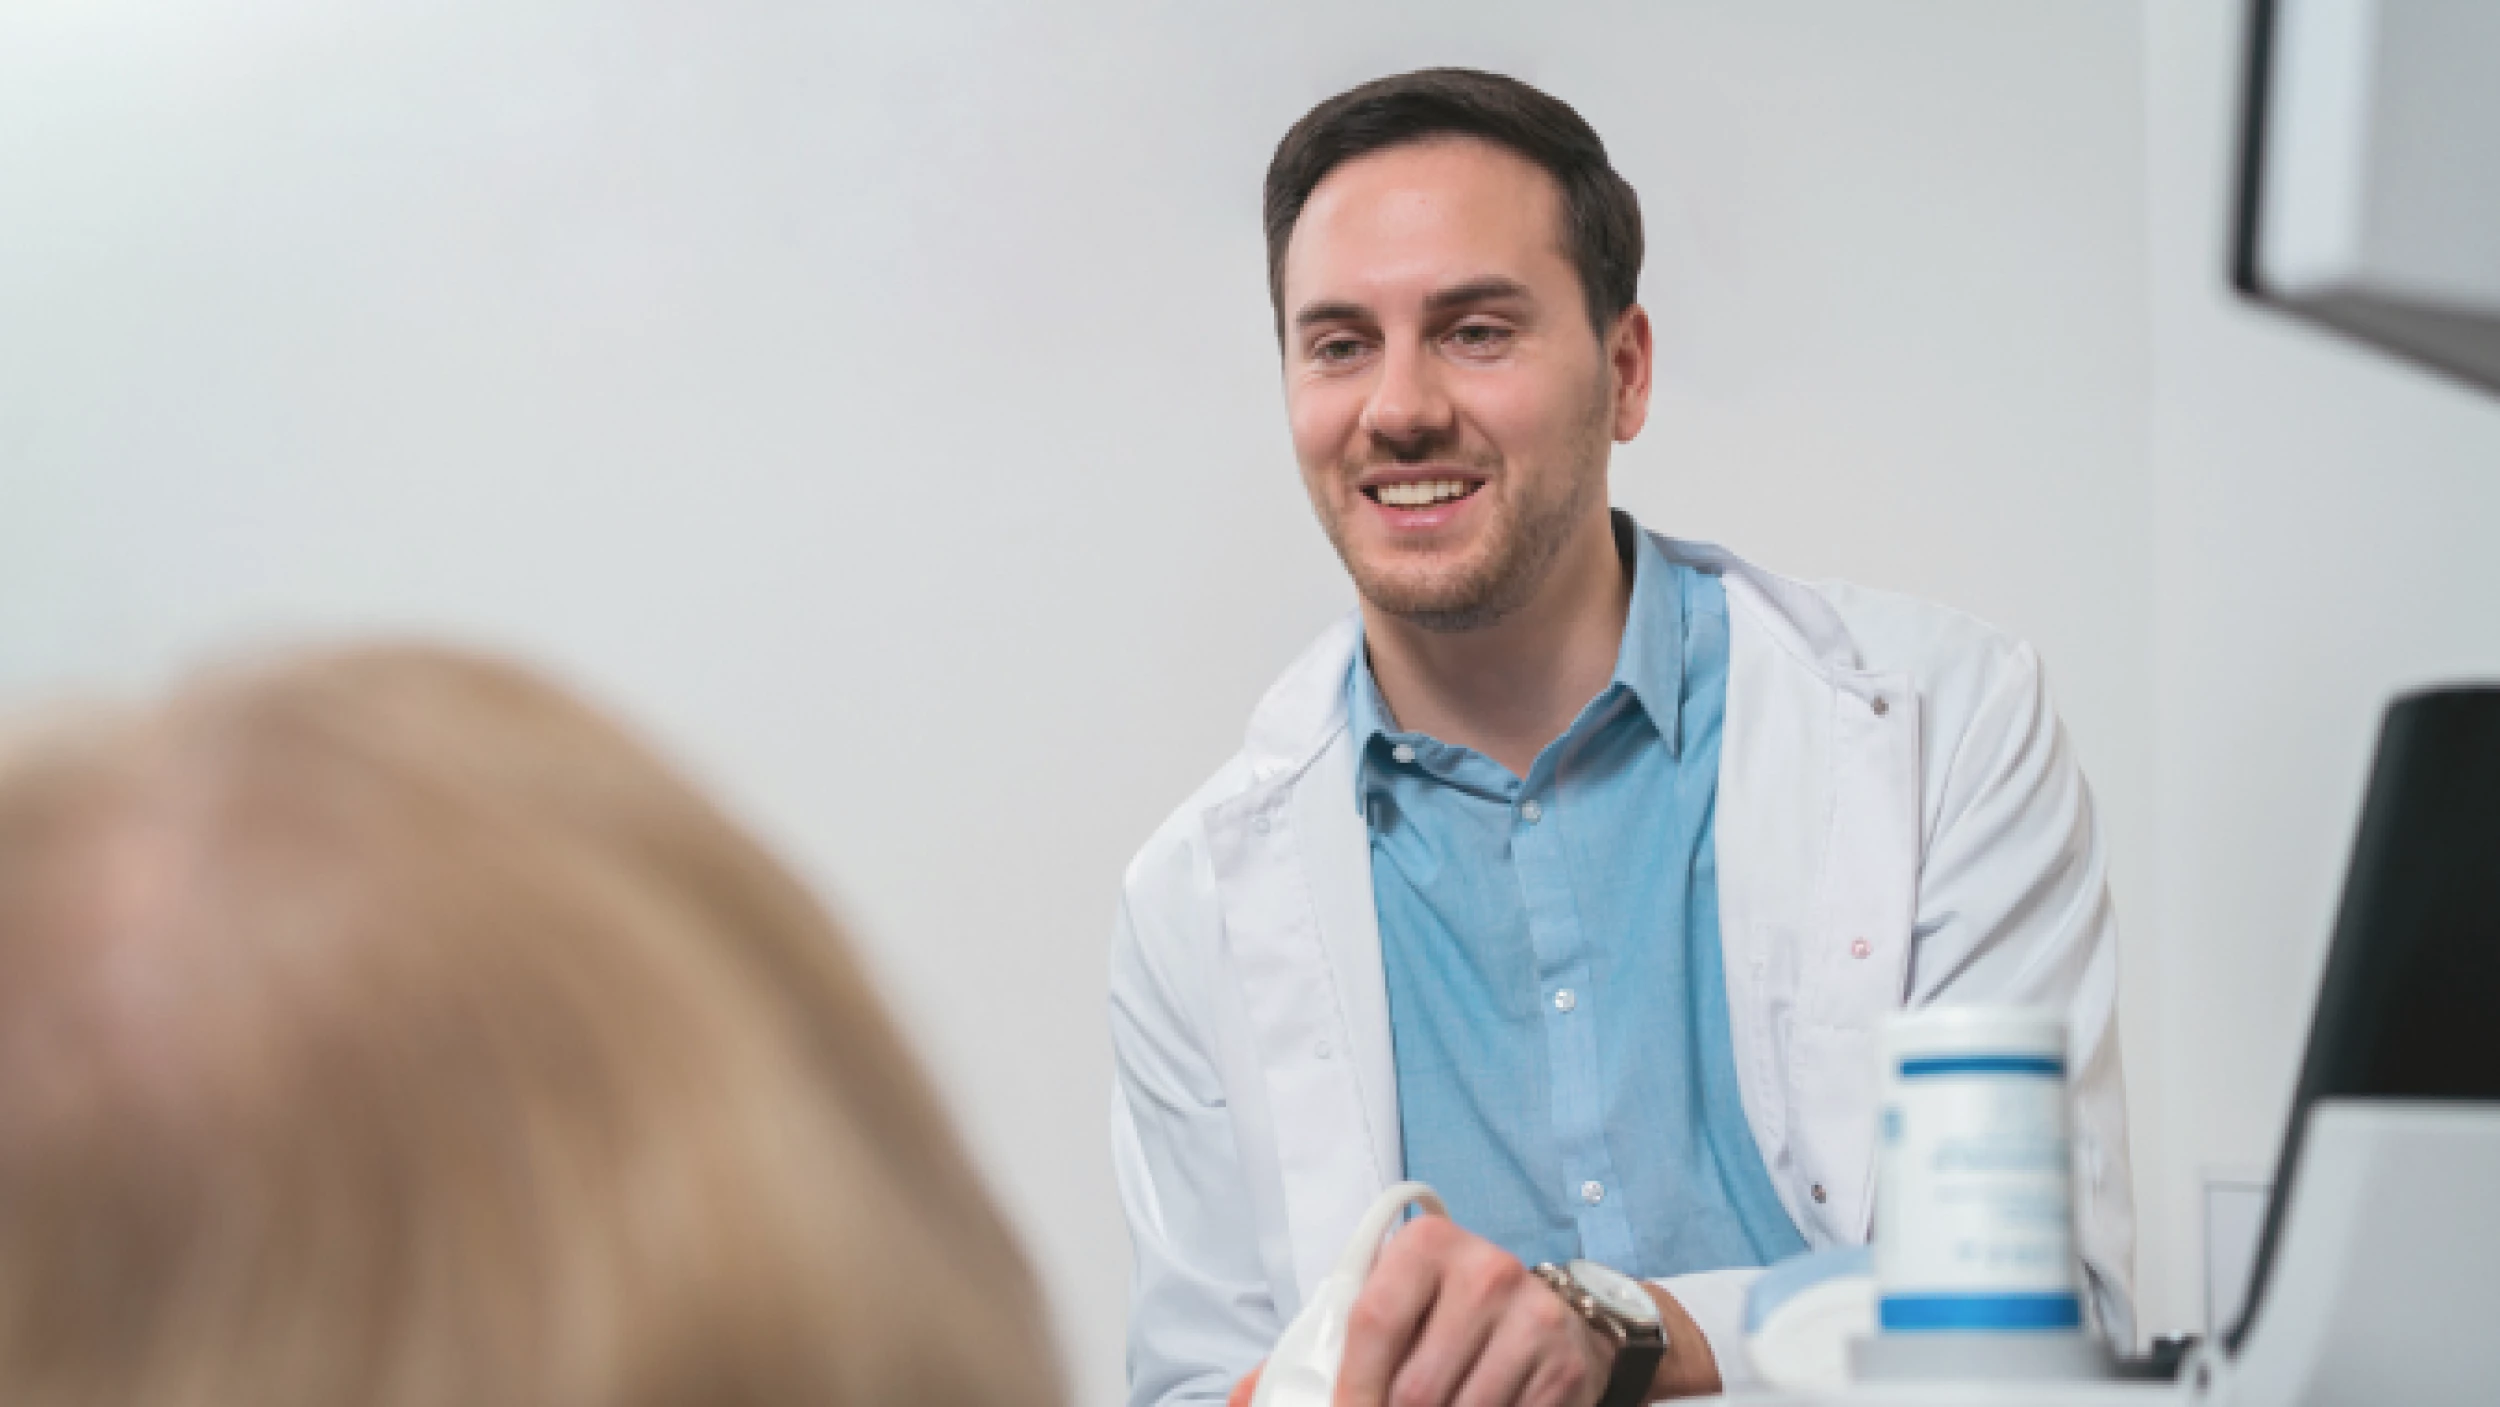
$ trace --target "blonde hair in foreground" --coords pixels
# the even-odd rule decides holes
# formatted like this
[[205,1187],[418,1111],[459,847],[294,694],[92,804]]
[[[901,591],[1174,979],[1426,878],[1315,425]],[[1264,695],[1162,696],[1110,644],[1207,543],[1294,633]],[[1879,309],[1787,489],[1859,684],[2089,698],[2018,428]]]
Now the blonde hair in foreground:
[[445,650],[393,646],[319,654],[203,678],[147,711],[53,723],[0,739],[0,1400],[17,1407],[104,1403],[223,1407],[918,1404],[1045,1407],[1060,1399],[1042,1308],[1019,1252],[839,931],[796,881],[629,735],[523,669]]

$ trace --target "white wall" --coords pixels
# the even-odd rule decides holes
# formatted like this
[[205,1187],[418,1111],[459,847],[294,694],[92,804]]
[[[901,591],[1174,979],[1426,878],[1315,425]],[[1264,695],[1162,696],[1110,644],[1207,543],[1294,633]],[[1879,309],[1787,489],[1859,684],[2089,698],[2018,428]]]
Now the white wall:
[[[2240,774],[2217,772],[2155,827],[2155,721],[2289,800],[2225,710],[2251,682],[2203,661],[2246,591],[2234,576],[2154,650],[2154,585],[2190,587],[2239,481],[2218,467],[2157,488],[2148,457],[2148,294],[2262,350],[2296,391],[2328,371],[2367,380],[2385,418],[2485,413],[2307,337],[2208,309],[2147,261],[2143,173],[2149,143],[2171,189],[2196,183],[2147,131],[2139,16],[2107,1],[1483,6],[660,3],[656,0],[25,0],[0,9],[0,691],[133,683],[237,643],[379,627],[445,630],[537,654],[644,720],[841,901],[1035,1249],[1061,1311],[1083,1402],[1114,1395],[1126,1254],[1104,1155],[1103,943],[1119,865],[1152,825],[1230,746],[1262,682],[1348,595],[1299,497],[1283,432],[1256,233],[1256,182],[1275,138],[1310,101],[1373,73],[1439,60],[1506,66],[1580,103],[1647,201],[1665,368],[1658,418],[1622,461],[1619,498],[1657,526],[1725,540],[1782,569],[1899,586],[1955,602],[2039,641],[2105,808],[2128,940],[2129,1038],[2148,1184],[2178,1182],[2165,1139],[2205,1147],[2204,1104],[2164,1108],[2159,1022],[2230,985],[2148,986],[2151,854],[2213,827]],[[2328,416],[2285,474],[2248,466],[2273,525],[2340,519],[2385,549],[2441,487]],[[2360,747],[2335,729],[2398,664],[2300,679],[2294,615],[2270,614],[2269,702],[2314,728],[2324,801],[2343,805]],[[2286,565],[2271,584],[2352,629],[2449,566],[2366,558],[2301,579],[2288,544],[2236,548]],[[2171,462],[2204,464],[2193,439],[2215,372],[2171,360],[2160,386]],[[2294,865],[2282,921],[2232,929],[2304,941],[2321,880]],[[2220,1052],[2209,1103],[2281,1080],[2262,1056]],[[2172,884],[2163,901],[2191,932],[2240,892]],[[2398,622],[2408,662],[2465,636]],[[2156,543],[2152,505],[2217,504]],[[2331,866],[2336,828],[2324,823],[2295,853]],[[2286,853],[2263,832],[2218,859]]]
[[[2152,458],[2155,482],[2158,690],[2153,891],[2168,1161],[2157,1190],[2176,1226],[2193,1227],[2197,1178],[2204,1169],[2272,1171],[2382,707],[2393,693],[2429,683],[2500,675],[2500,401],[2316,329],[2233,300],[2224,278],[2243,9],[2238,0],[2149,0],[2144,4],[2153,315]],[[2197,1259],[2175,1255],[2159,1268],[2183,1310],[2202,1292]]]

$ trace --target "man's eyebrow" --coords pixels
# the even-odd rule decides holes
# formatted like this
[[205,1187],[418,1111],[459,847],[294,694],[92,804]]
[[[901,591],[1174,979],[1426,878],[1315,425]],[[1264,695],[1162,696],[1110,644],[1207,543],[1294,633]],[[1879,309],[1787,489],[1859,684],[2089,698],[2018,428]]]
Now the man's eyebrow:
[[[1425,298],[1426,311],[1440,314],[1454,308],[1507,299],[1526,299],[1532,296],[1530,289],[1520,281],[1501,276],[1485,276],[1435,291]],[[1293,323],[1297,330],[1328,323],[1368,321],[1372,315],[1367,307],[1348,301],[1323,301],[1304,306],[1294,316]]]
[[1444,312],[1453,308],[1505,299],[1524,299],[1532,296],[1526,285],[1507,277],[1490,276],[1472,280],[1439,290],[1427,296],[1425,304],[1428,311]]
[[1324,323],[1347,322],[1360,322],[1369,319],[1369,310],[1355,303],[1343,301],[1328,301],[1306,305],[1295,314],[1294,327],[1301,329]]

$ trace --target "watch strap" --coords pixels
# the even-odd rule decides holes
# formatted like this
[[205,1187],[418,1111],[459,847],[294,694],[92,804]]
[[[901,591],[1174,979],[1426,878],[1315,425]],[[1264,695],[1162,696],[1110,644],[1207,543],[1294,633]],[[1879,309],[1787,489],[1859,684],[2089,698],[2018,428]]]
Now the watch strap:
[[1656,1324],[1628,1326],[1617,1339],[1617,1350],[1606,1388],[1596,1407],[1640,1407],[1648,1401],[1665,1348],[1662,1328]]

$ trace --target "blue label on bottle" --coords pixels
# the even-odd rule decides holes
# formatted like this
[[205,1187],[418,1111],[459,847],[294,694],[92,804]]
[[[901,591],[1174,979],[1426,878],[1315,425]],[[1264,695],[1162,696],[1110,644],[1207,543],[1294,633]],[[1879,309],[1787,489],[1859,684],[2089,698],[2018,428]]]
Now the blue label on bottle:
[[1900,1061],[1899,1073],[1903,1079],[1955,1075],[2017,1075],[2062,1077],[2064,1068],[2062,1060],[2051,1057],[2027,1056],[1953,1056],[1949,1057],[1913,1057]]
[[2082,1319],[2079,1297],[2071,1293],[1889,1294],[1880,1300],[1880,1326],[1886,1332],[1942,1331],[1947,1330],[2046,1331],[2080,1328]]

